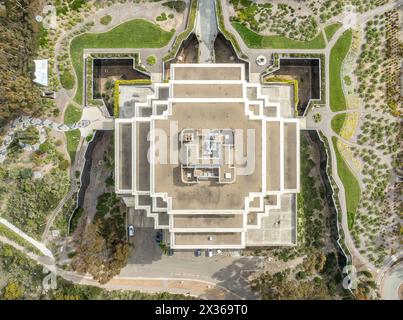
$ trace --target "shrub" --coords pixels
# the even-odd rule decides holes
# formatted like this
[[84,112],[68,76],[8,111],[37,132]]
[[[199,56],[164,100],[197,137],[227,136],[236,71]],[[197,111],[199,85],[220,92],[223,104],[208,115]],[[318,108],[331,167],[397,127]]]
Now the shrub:
[[36,144],[39,140],[39,132],[37,128],[33,126],[29,126],[26,130],[22,131],[18,131],[15,133],[15,137],[16,141],[25,144],[32,145]]
[[146,60],[148,65],[152,66],[153,65],[155,64],[157,59],[155,55],[151,55],[149,56],[148,56]]
[[166,13],[164,12],[162,13],[161,14],[161,15],[156,17],[156,21],[160,22],[165,21],[168,19]]
[[93,134],[88,134],[90,135],[86,136],[86,138],[85,138],[87,142],[90,142],[92,140],[93,136]]
[[107,15],[105,16],[100,19],[100,23],[104,25],[108,25],[112,20],[112,17],[109,15]]
[[77,11],[84,5],[86,1],[84,0],[73,0],[69,5],[71,10]]
[[180,0],[178,1],[168,1],[162,4],[162,5],[174,10],[179,13],[183,13],[186,7],[186,3],[184,1],[180,1]]
[[69,165],[69,161],[65,159],[61,159],[59,163],[59,169],[63,171],[68,169]]

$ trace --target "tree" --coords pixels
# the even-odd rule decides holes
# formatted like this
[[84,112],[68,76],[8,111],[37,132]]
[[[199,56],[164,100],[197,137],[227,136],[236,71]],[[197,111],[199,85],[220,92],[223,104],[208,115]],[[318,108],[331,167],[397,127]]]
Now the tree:
[[31,71],[37,45],[38,36],[37,33],[39,29],[33,18],[39,10],[42,1],[38,0],[25,0],[11,1],[5,1],[6,13],[4,17],[0,17],[0,118],[5,119],[13,118],[21,114],[35,114],[40,108],[41,101],[40,94],[40,90],[33,84]]
[[15,300],[20,299],[23,297],[24,291],[23,289],[18,283],[14,282],[9,282],[4,289],[3,295],[3,299],[6,300]]
[[75,256],[72,261],[72,265],[73,269],[81,273],[90,273],[99,283],[104,284],[120,272],[121,269],[126,265],[129,254],[129,246],[121,240],[118,236],[115,224],[109,219],[104,222],[101,218],[97,218],[92,224],[88,225],[80,238]]

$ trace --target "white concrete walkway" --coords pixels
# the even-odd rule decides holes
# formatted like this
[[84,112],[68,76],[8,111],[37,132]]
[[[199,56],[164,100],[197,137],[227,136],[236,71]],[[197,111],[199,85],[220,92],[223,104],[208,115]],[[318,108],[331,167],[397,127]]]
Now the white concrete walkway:
[[31,244],[39,250],[43,255],[48,257],[54,260],[54,257],[52,253],[46,246],[34,239],[29,236],[21,230],[3,218],[0,218],[0,223],[7,227],[8,228],[13,231]]

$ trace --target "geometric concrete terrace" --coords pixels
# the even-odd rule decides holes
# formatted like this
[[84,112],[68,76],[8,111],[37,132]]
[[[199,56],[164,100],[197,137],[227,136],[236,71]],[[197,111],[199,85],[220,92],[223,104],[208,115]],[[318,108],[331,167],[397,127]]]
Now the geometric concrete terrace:
[[[296,245],[296,194],[299,190],[299,120],[292,115],[293,95],[283,95],[281,104],[288,109],[282,112],[277,98],[264,95],[260,83],[247,83],[244,64],[223,64],[171,64],[169,83],[152,83],[152,94],[137,97],[132,106],[132,118],[116,119],[115,151],[116,161],[116,192],[122,196],[127,204],[153,218],[155,228],[166,230],[164,242],[173,249],[244,248],[248,246]],[[276,93],[265,84],[265,92]],[[126,93],[130,88],[124,87]]]

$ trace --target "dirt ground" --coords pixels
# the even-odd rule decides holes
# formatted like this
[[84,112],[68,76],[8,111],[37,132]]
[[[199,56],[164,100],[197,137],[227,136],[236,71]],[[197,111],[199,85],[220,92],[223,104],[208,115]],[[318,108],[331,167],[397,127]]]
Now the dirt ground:
[[95,59],[94,62],[93,80],[94,92],[94,97],[101,95],[106,92],[105,87],[106,82],[110,79],[117,80],[121,79],[123,80],[144,79],[148,77],[140,72],[134,69],[134,59]]

